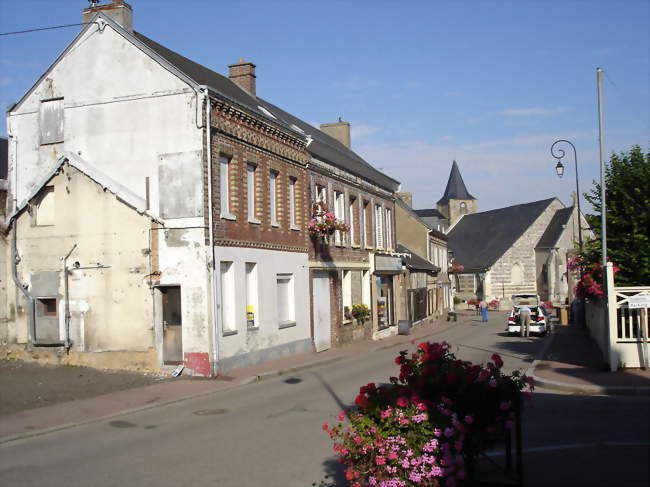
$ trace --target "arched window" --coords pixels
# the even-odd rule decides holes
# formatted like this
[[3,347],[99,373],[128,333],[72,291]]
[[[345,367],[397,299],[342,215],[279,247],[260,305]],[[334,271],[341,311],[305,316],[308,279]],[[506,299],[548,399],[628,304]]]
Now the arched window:
[[511,272],[511,283],[514,284],[519,284],[523,283],[523,268],[521,264],[520,263],[516,263],[512,265]]
[[468,211],[466,202],[461,202],[459,206],[459,211],[461,215],[466,214],[467,214]]

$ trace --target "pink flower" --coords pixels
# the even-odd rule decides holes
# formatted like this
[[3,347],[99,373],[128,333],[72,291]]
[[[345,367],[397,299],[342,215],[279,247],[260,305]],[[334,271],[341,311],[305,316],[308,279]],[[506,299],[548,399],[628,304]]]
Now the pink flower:
[[495,380],[494,378],[489,381],[489,386],[493,388],[496,388],[497,384],[496,378]]
[[345,411],[340,411],[339,415],[338,416],[339,421],[343,421],[345,419],[346,415]]
[[448,427],[444,429],[444,434],[446,438],[449,438],[455,435],[455,431],[453,428],[449,427]]
[[385,465],[386,461],[385,462],[385,457],[381,456],[377,456],[375,460],[377,465]]
[[464,419],[467,424],[472,424],[474,421],[474,417],[471,415],[466,415]]
[[398,398],[396,402],[397,406],[401,407],[405,407],[404,408],[408,406],[409,402],[407,398],[403,396],[402,396]]

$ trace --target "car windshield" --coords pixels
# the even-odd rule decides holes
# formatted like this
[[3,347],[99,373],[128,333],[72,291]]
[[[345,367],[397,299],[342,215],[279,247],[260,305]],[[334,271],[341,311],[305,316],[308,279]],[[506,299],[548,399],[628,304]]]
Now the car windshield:
[[536,296],[532,295],[528,296],[513,296],[513,305],[519,307],[523,305],[530,306],[538,306],[538,300]]

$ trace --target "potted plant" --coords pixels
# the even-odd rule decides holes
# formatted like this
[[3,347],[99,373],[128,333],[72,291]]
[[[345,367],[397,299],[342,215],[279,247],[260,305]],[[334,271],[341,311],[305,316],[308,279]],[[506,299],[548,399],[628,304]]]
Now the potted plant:
[[364,304],[354,304],[352,307],[351,314],[357,321],[359,324],[363,324],[371,315],[371,310]]
[[520,407],[523,398],[532,388],[532,380],[517,371],[507,375],[501,372],[502,360],[497,354],[484,366],[457,359],[447,343],[424,343],[410,356],[403,350],[394,362],[401,367],[399,377],[390,377],[390,383],[378,386],[373,383],[362,386],[355,401],[356,409],[340,412],[337,424],[324,423],[323,428],[334,441],[334,449],[342,463],[347,466],[346,476],[353,487],[382,486],[439,486],[452,487],[466,477],[466,468],[480,452],[485,451],[489,445],[487,440],[492,432],[512,428],[516,409]]
[[320,240],[326,242],[329,236],[335,233],[336,231],[345,232],[349,231],[349,227],[344,221],[337,219],[324,202],[317,202],[312,207],[312,215],[308,225],[308,230],[311,236]]

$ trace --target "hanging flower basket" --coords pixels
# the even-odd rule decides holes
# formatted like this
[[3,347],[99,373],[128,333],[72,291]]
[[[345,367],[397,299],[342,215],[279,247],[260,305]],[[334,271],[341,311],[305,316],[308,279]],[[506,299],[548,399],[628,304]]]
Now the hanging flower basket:
[[308,228],[310,235],[314,238],[320,238],[324,240],[324,243],[327,243],[327,238],[337,231],[342,232],[349,232],[349,227],[344,221],[337,219],[335,215],[330,211],[324,202],[317,202],[312,207],[312,216],[308,224]]

